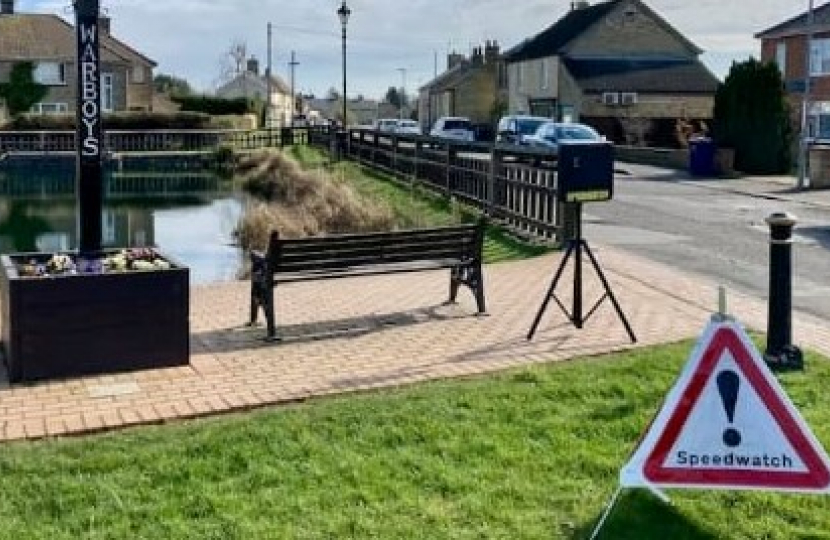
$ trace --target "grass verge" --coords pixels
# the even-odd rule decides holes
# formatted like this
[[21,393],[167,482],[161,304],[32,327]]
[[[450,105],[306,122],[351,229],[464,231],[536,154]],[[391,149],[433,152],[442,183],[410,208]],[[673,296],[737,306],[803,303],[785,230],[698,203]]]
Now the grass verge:
[[[437,382],[395,390],[315,400],[293,407],[79,439],[5,445],[0,456],[0,537],[20,539],[120,538],[215,539],[368,539],[518,539],[585,538],[617,484],[618,471],[677,374],[692,345],[687,343],[643,349],[577,362],[528,368],[475,379]],[[666,506],[643,491],[626,494],[608,522],[602,539],[817,539],[830,537],[830,502],[824,497],[750,493],[672,492],[674,505]],[[830,443],[830,398],[822,383],[830,377],[830,363],[808,353],[806,372],[782,375],[783,385],[825,445]]]
[[[363,195],[369,198],[381,201],[392,209],[402,226],[418,227],[448,225],[471,219],[474,214],[470,209],[436,194],[428,189],[415,184],[407,185],[387,175],[351,162],[343,162],[330,166],[326,154],[314,148],[306,146],[292,146],[289,152],[304,168],[316,168],[331,167],[332,172],[345,178]],[[485,241],[484,252],[485,262],[489,263],[534,257],[551,251],[552,247],[524,242],[514,237],[499,227],[489,226]]]

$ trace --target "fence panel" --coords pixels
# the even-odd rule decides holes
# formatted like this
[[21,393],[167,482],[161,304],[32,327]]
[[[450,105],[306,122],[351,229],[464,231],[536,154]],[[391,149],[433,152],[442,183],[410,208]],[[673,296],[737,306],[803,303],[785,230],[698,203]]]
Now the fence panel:
[[557,196],[555,167],[549,165],[549,155],[522,149],[473,143],[463,143],[421,136],[399,136],[367,130],[350,130],[343,140],[347,147],[337,149],[337,133],[332,129],[313,128],[308,137],[309,143],[328,151],[336,150],[365,166],[389,173],[399,178],[422,183],[446,197],[453,197],[481,210],[510,228],[525,235],[548,240],[561,239],[564,223]]

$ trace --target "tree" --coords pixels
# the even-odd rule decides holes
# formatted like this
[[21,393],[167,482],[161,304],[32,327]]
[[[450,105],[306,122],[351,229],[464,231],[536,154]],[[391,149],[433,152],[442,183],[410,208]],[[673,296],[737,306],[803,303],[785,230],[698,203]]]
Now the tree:
[[171,95],[184,96],[193,95],[193,90],[187,80],[171,75],[159,73],[154,78],[154,88],[157,93],[166,93]]
[[780,71],[774,63],[762,63],[753,58],[743,62],[733,64],[725,81],[719,86],[715,98],[713,125],[713,136],[717,146],[733,148],[735,153],[735,169],[746,173],[763,174],[777,174],[789,172],[791,163],[792,126]]
[[33,79],[34,65],[30,62],[20,62],[13,65],[7,83],[0,83],[0,96],[5,102],[10,116],[15,117],[30,110],[36,104],[42,101],[48,92],[48,88]]
[[384,100],[389,103],[398,109],[405,108],[408,104],[409,100],[404,90],[394,87],[389,87],[386,93]]

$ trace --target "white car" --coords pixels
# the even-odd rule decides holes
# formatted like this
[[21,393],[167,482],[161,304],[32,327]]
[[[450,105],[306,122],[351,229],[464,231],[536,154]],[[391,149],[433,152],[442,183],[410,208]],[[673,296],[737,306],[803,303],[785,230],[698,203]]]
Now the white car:
[[396,133],[403,135],[421,135],[422,131],[420,125],[417,121],[411,120],[399,120],[397,126]]
[[375,130],[386,133],[393,133],[397,131],[399,121],[396,119],[378,119],[374,125]]
[[430,131],[430,135],[434,137],[464,141],[474,141],[475,138],[472,123],[468,118],[460,117],[442,117],[437,120]]

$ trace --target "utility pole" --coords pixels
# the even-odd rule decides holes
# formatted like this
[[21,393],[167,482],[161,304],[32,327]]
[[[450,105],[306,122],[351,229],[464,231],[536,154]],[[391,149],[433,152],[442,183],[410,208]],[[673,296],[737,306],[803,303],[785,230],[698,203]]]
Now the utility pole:
[[401,91],[399,95],[399,118],[402,119],[404,118],[404,109],[406,93],[406,78],[407,68],[396,68],[401,74],[402,78],[402,82]]
[[814,30],[814,4],[813,0],[809,0],[809,5],[807,17],[807,40],[805,59],[805,81],[801,115],[801,132],[799,148],[799,165],[798,188],[803,189],[807,188],[809,183],[808,172],[809,174],[808,162],[809,154],[808,149],[809,123],[811,103],[811,93],[812,89],[811,78],[811,55]]
[[271,127],[272,113],[272,42],[272,25],[269,21],[267,25],[267,56],[266,79],[266,102],[265,125],[266,129]]
[[291,95],[291,105],[290,107],[292,124],[296,114],[295,109],[296,105],[295,88],[295,70],[299,63],[296,59],[295,51],[291,51],[291,61],[289,62],[290,72],[290,79],[291,87],[290,91]]

